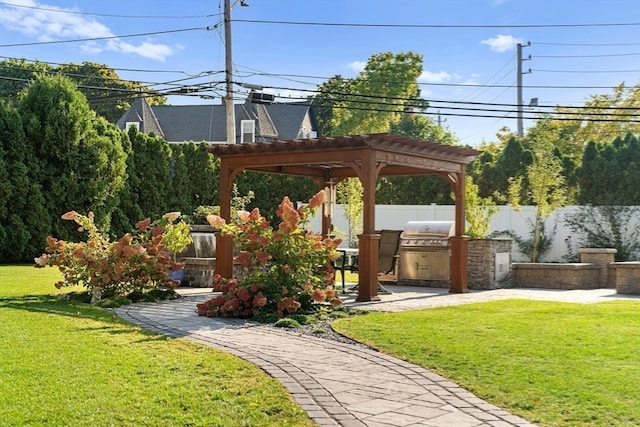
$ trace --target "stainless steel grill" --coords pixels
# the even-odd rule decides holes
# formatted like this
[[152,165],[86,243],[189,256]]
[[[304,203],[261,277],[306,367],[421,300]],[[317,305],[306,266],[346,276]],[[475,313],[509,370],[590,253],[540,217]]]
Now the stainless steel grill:
[[400,241],[399,256],[400,260],[398,276],[398,280],[448,281],[450,273],[450,262],[449,237],[454,235],[454,221],[410,221],[404,226]]

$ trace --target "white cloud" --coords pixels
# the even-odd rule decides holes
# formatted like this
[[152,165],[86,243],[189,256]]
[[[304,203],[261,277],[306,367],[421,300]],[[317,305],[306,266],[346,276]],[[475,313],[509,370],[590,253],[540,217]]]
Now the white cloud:
[[491,38],[481,41],[481,44],[485,44],[489,46],[491,51],[493,51],[501,53],[513,50],[518,43],[522,43],[522,40],[514,37],[510,35],[498,35],[493,38]]
[[421,75],[417,78],[419,82],[428,83],[441,83],[448,82],[455,78],[457,78],[460,76],[443,71],[437,72],[427,71],[423,71]]
[[164,61],[169,56],[173,55],[176,51],[175,49],[163,44],[156,44],[149,42],[143,42],[138,45],[136,45],[117,39],[108,41],[107,46],[107,50],[128,54],[132,54],[158,61]]
[[359,73],[359,72],[363,71],[367,63],[368,62],[362,61],[354,61],[347,64],[347,68]]
[[[73,10],[48,5],[31,0],[13,0],[13,4],[25,7],[8,7],[0,9],[0,24],[8,29],[33,37],[40,42],[107,37],[115,36],[109,28],[95,19],[72,13],[65,13]],[[136,44],[114,39],[106,42],[106,49],[117,52],[137,55],[154,60],[163,61],[179,49],[163,44],[152,43],[148,41]],[[102,52],[105,48],[104,42],[90,41],[79,45],[79,49],[84,52],[94,54]]]

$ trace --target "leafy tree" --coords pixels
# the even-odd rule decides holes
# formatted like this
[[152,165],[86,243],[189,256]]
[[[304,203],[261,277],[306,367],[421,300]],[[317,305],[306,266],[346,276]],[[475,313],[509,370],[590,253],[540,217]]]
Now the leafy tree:
[[137,131],[133,126],[128,133],[134,155],[133,167],[129,172],[130,186],[131,192],[137,196],[137,204],[144,217],[158,218],[167,212],[171,202],[172,181],[170,171],[171,150],[167,141],[160,137],[150,134],[148,135]]
[[125,157],[116,130],[101,119],[96,119],[83,95],[78,91],[70,80],[61,76],[38,76],[20,98],[19,111],[22,118],[26,139],[31,143],[39,165],[39,180],[45,199],[45,208],[52,223],[52,234],[66,239],[74,237],[75,231],[60,220],[60,215],[72,209],[95,212],[97,223],[104,227],[108,226],[110,199],[116,195],[123,183]]
[[192,213],[193,209],[190,202],[189,185],[189,174],[184,154],[180,145],[173,145],[171,148],[170,173],[172,186],[171,185],[170,203],[168,211],[178,211],[188,215]]
[[[549,153],[551,147],[542,145],[534,146],[534,160],[526,169],[526,177],[528,185],[527,192],[535,207],[535,213],[533,219],[527,219],[531,230],[531,250],[529,254],[531,262],[537,262],[542,254],[543,243],[551,240],[545,234],[545,221],[556,209],[564,205],[566,201],[566,196],[564,188],[564,178],[562,174],[562,165],[558,159]],[[519,210],[522,191],[522,182],[525,177],[511,178],[509,180],[509,202],[515,210]]]
[[417,114],[403,113],[398,121],[390,124],[389,133],[396,135],[405,136],[412,138],[448,145],[458,145],[460,140],[446,128],[440,125],[432,118]]
[[262,215],[270,221],[279,221],[276,214],[277,208],[277,204],[286,196],[295,203],[297,201],[307,200],[318,191],[317,185],[310,178],[285,175],[261,173],[259,172],[247,171],[238,175],[236,181],[239,194],[247,195],[253,190],[255,196],[249,207],[258,207]]
[[24,59],[11,59],[0,61],[0,73],[4,78],[0,80],[0,99],[7,100],[16,105],[19,94],[28,87],[28,83],[36,78],[40,74],[49,72],[51,68],[48,64],[37,62],[28,62]]
[[179,146],[184,156],[185,163],[189,170],[188,179],[188,189],[187,194],[189,195],[190,211],[186,212],[193,212],[198,206],[211,205],[217,204],[218,197],[219,179],[218,172],[219,160],[207,151],[206,143],[195,144],[193,143],[187,143]]
[[589,247],[614,248],[618,251],[615,256],[617,261],[626,261],[636,259],[640,254],[640,229],[636,223],[640,211],[637,207],[640,203],[640,142],[639,137],[628,134],[623,138],[616,138],[612,143],[600,142],[590,142],[585,148],[581,166],[578,171],[578,177],[580,188],[579,201],[583,206],[579,211],[565,216],[564,221],[574,232],[580,234],[581,244]]
[[583,106],[567,108],[563,107],[556,107],[553,113],[544,115],[532,127],[527,130],[527,136],[542,136],[561,153],[575,160],[578,165],[582,155],[589,141],[612,141],[616,138],[623,138],[626,133],[640,133],[640,123],[637,119],[640,112],[640,83],[630,87],[622,83],[609,94],[593,95],[587,100]]
[[481,239],[487,237],[490,232],[490,222],[493,215],[499,211],[494,201],[491,197],[485,198],[480,197],[478,193],[478,187],[473,181],[472,176],[465,176],[465,217],[468,224],[465,232],[471,239]]
[[[533,161],[533,154],[527,147],[524,141],[515,137],[511,137],[506,143],[501,151],[493,160],[483,163],[480,174],[475,174],[479,191],[480,197],[489,197],[495,194],[506,195],[509,191],[509,179],[526,179],[526,170]],[[519,203],[524,204],[529,203],[530,199],[526,191],[527,185],[525,180],[523,190],[519,197]],[[488,158],[480,156],[480,162]]]
[[359,180],[355,179],[346,179],[338,184],[338,192],[336,202],[341,203],[344,207],[344,215],[348,222],[347,243],[349,248],[357,247],[357,235],[362,232],[361,222],[363,215],[363,203],[362,196],[363,188]]
[[3,194],[1,199],[0,220],[0,262],[14,262],[32,260],[34,256],[40,253],[50,229],[48,214],[44,209],[45,203],[40,186],[37,181],[39,174],[39,166],[32,150],[26,141],[22,125],[22,120],[17,110],[0,103],[0,152],[2,152],[0,163],[4,163],[6,174],[0,180],[0,184]]
[[427,107],[427,103],[419,98],[420,92],[417,79],[422,72],[422,55],[410,52],[396,54],[386,52],[370,56],[364,70],[355,78],[347,81],[340,76],[335,76],[319,88],[320,92],[313,100],[314,105],[319,112],[318,122],[323,133],[327,135],[342,135],[389,132],[391,124],[399,121],[402,114],[406,109],[421,110]]
[[[450,186],[446,180],[434,175],[382,177],[377,181],[376,198],[378,204],[415,205],[420,205],[432,203],[443,204],[449,204],[453,202]],[[415,114],[403,113],[399,122],[391,124],[389,132],[393,134],[433,142],[449,145],[455,145],[459,142],[456,137],[445,128],[439,125],[431,118]]]
[[347,94],[351,93],[351,80],[345,80],[340,74],[332,77],[326,82],[319,86],[319,94],[311,98],[312,108],[317,126],[318,134],[322,136],[336,135],[333,130],[333,113],[335,109],[347,108],[344,98]]
[[581,166],[578,171],[578,181],[580,186],[579,203],[599,206],[606,205],[640,205],[640,138],[628,133],[624,138],[616,138],[612,143],[596,142],[590,142],[585,149]]
[[[26,88],[30,82],[36,79],[38,75],[45,74],[49,75],[62,74],[75,82],[79,89],[87,98],[91,109],[101,116],[114,123],[124,114],[141,91],[154,93],[152,89],[145,88],[141,83],[121,79],[117,72],[106,65],[89,62],[84,62],[80,64],[62,64],[56,67],[39,61],[31,62],[21,59],[8,59],[0,62],[0,73],[5,79],[0,80],[0,98],[17,101],[20,92]],[[166,98],[162,95],[147,96],[147,101],[153,105],[166,105]]]
[[[88,99],[91,108],[99,115],[114,123],[126,112],[141,91],[150,92],[154,91],[145,88],[138,82],[122,80],[116,71],[103,64],[87,62],[80,64],[63,64],[56,68],[55,72],[65,75],[73,80]],[[157,95],[155,96],[147,96],[146,100],[152,105],[166,105],[166,97]]]
[[137,221],[145,217],[139,204],[139,199],[137,191],[140,187],[140,180],[136,171],[135,155],[129,135],[137,132],[136,128],[131,128],[128,134],[124,134],[123,141],[123,150],[126,156],[126,175],[127,177],[119,194],[119,202],[113,212],[111,218],[110,237],[115,238],[133,230]]

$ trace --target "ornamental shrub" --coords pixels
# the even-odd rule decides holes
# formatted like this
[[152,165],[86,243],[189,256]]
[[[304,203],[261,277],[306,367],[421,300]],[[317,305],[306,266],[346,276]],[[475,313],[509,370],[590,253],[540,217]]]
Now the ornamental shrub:
[[306,230],[307,220],[324,201],[324,192],[320,191],[307,204],[295,209],[288,197],[283,198],[276,215],[282,220],[275,230],[256,208],[252,212],[238,211],[238,222],[227,224],[220,216],[210,215],[207,220],[214,227],[220,229],[222,235],[232,238],[240,254],[234,259],[250,272],[241,279],[235,278],[227,279],[217,275],[213,279],[214,290],[222,292],[217,296],[197,306],[198,315],[213,317],[252,317],[272,313],[280,317],[297,312],[313,310],[315,303],[329,302],[335,305],[342,303],[334,291],[335,273],[332,263],[338,257],[336,248],[341,243],[340,239],[324,238]]
[[88,290],[98,287],[102,289],[102,296],[108,298],[128,295],[136,291],[145,292],[161,287],[175,288],[177,283],[169,277],[169,270],[179,270],[183,265],[172,260],[163,243],[163,234],[166,225],[170,223],[170,218],[166,217],[152,224],[149,218],[137,223],[135,232],[126,234],[114,242],[100,232],[94,221],[94,216],[92,212],[85,216],[72,211],[62,215],[63,219],[76,222],[79,226],[78,231],[88,233],[87,241],[68,242],[49,236],[44,254],[35,259],[36,267],[57,266],[63,275],[63,279],[55,284],[56,288],[81,285]]

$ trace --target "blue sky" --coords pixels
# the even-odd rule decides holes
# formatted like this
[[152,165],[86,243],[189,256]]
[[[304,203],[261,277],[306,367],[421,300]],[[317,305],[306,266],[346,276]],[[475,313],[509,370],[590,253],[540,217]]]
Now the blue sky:
[[[525,110],[527,116],[555,105],[582,105],[590,95],[602,94],[624,81],[628,86],[640,83],[640,0],[246,0],[250,7],[242,7],[237,0],[232,10],[232,43],[235,81],[261,86],[285,100],[303,97],[331,76],[355,77],[370,56],[382,52],[416,52],[424,55],[424,71],[420,80],[423,97],[431,101],[430,113],[465,143],[476,147],[483,140],[492,141],[500,127],[516,128],[516,43],[532,45],[523,48],[523,57],[532,59],[523,61],[523,86],[523,101],[538,98],[539,107]],[[0,59],[21,58],[56,63],[92,61],[116,68],[122,78],[145,82],[160,90],[209,83],[213,88],[203,94],[214,99],[203,99],[199,96],[171,96],[171,104],[219,103],[224,91],[225,54],[222,22],[223,0],[147,0],[127,1],[9,0],[0,2]],[[42,44],[67,40],[84,40],[98,37],[113,37],[105,40]],[[368,25],[311,25],[315,24],[372,24]],[[238,87],[239,98],[248,90]]]

